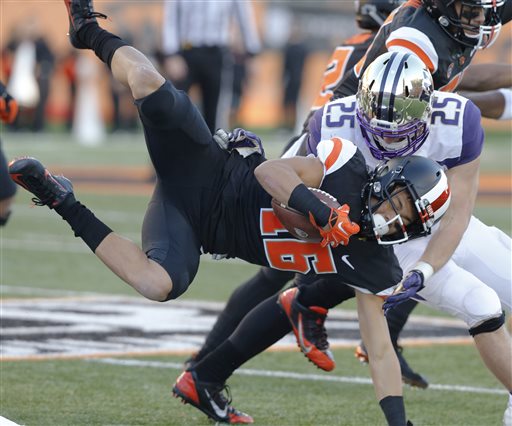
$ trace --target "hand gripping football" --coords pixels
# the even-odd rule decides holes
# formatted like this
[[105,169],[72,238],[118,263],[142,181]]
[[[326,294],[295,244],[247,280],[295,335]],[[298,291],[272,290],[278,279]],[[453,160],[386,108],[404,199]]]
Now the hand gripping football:
[[[272,200],[272,207],[276,216],[285,228],[296,238],[310,242],[320,242],[322,239],[319,232],[310,221],[309,217],[273,199]],[[325,204],[329,207],[334,208],[340,207],[340,205],[334,197],[326,192],[315,188],[309,188],[310,191]]]

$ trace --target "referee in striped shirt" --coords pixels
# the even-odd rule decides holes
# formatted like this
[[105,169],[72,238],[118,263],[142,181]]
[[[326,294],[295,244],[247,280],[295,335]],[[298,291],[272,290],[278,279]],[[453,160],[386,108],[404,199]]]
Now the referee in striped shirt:
[[178,89],[188,91],[191,86],[197,83],[201,91],[203,116],[212,133],[219,127],[228,128],[228,117],[231,103],[233,80],[233,61],[230,49],[232,23],[237,22],[247,55],[252,56],[258,53],[261,47],[257,32],[251,0],[225,0],[221,1],[211,0],[175,0],[164,2],[163,31],[162,50],[165,58],[164,63],[167,76]]

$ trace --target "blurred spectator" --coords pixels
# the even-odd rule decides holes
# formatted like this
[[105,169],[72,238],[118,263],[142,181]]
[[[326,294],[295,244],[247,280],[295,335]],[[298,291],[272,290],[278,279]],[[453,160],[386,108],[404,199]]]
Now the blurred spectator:
[[50,81],[54,68],[55,58],[45,39],[41,34],[36,20],[30,19],[22,25],[16,27],[18,30],[7,44],[6,52],[12,62],[11,73],[8,84],[8,90],[16,98],[20,108],[20,113],[17,120],[13,124],[13,129],[26,128],[33,131],[39,131],[44,128],[46,121],[45,110],[48,98],[50,86]]
[[284,55],[283,66],[283,82],[284,92],[283,101],[284,121],[283,125],[286,130],[293,131],[295,127],[297,118],[297,107],[302,84],[304,67],[306,59],[308,55],[308,48],[300,32],[300,29],[295,22],[291,28],[290,36],[284,48],[283,57]]
[[205,120],[212,133],[219,127],[227,127],[233,87],[233,59],[229,48],[232,20],[236,21],[243,39],[245,51],[248,55],[254,55],[260,51],[260,41],[258,36],[251,2],[246,0],[227,0],[222,2],[202,0],[196,1],[176,0],[164,3],[162,51],[164,56],[164,68],[168,78],[180,89],[188,91],[193,84],[198,84],[202,99],[202,109]]
[[68,108],[66,116],[66,130],[70,132],[72,130],[75,111],[77,88],[76,66],[77,60],[78,55],[76,50],[72,49],[62,58],[59,64],[59,67],[64,76],[64,78],[68,85],[69,89],[69,101]]
[[[16,186],[9,176],[7,164],[0,142],[0,227],[6,224],[11,212],[11,207],[16,191]],[[2,82],[0,82],[0,119],[2,123],[12,123],[16,118],[18,111],[18,106],[16,102],[6,90],[6,88]]]

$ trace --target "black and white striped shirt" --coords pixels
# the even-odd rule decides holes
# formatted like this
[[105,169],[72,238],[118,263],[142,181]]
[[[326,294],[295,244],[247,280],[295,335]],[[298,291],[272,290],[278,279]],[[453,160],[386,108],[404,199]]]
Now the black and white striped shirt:
[[256,28],[252,5],[250,0],[173,0],[164,2],[163,31],[162,49],[164,54],[169,55],[176,53],[184,46],[196,47],[207,46],[215,46],[226,47],[230,45],[232,19],[235,18],[244,42],[246,52],[250,54],[258,53],[261,48],[259,37]]

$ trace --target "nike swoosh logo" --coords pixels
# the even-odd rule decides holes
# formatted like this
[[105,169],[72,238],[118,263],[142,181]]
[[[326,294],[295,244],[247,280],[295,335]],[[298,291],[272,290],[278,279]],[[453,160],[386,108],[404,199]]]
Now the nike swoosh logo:
[[307,345],[305,340],[304,338],[302,320],[302,315],[299,314],[298,329],[298,335],[300,347],[301,347],[304,354],[308,354],[313,349],[312,345]]
[[210,395],[208,391],[205,388],[205,393],[209,401],[211,406],[213,409],[216,415],[222,418],[226,418],[227,416],[228,409],[227,405],[222,409],[218,406]]
[[355,270],[354,266],[352,265],[348,259],[349,255],[343,255],[341,258],[342,261],[352,269]]

